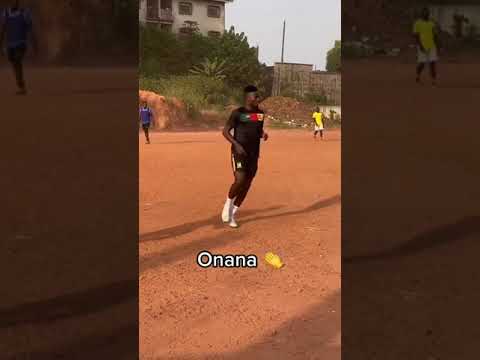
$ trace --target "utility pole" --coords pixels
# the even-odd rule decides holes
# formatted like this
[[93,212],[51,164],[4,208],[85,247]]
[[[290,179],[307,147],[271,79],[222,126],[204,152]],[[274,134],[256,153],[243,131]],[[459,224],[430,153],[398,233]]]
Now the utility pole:
[[284,53],[285,37],[286,26],[286,22],[284,19],[283,30],[282,47],[281,63],[284,63]]

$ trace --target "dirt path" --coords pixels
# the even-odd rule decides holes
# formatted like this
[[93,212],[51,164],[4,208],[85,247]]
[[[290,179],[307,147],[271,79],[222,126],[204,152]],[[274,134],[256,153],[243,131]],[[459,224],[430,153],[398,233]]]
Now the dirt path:
[[[236,359],[307,359],[340,360],[340,131],[332,131],[325,142],[314,143],[309,132],[301,131],[271,131],[271,140],[264,145],[259,172],[251,192],[238,216],[241,227],[235,230],[224,227],[220,221],[220,211],[232,178],[229,162],[229,147],[218,132],[198,133],[153,133],[151,145],[145,145],[140,136],[140,341],[141,359]],[[196,255],[201,249],[220,254],[256,254],[259,259],[258,269],[203,269],[196,265]],[[287,265],[281,270],[273,270],[264,263],[263,257],[268,250],[278,253]]]
[[347,64],[342,99],[345,107],[349,109],[348,125],[343,128],[342,168],[347,169],[343,180],[342,231],[342,256],[347,260],[342,269],[344,318],[348,319],[342,329],[346,359],[370,360],[375,359],[473,359],[478,357],[478,316],[474,314],[480,300],[478,260],[480,227],[479,204],[480,153],[478,149],[480,85],[478,65],[440,64],[440,82],[438,88],[417,85],[413,82],[414,64],[360,62]]

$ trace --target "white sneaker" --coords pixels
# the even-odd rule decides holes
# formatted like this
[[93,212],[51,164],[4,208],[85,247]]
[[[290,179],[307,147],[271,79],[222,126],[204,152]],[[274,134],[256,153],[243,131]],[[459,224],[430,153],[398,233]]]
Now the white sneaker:
[[232,215],[228,224],[231,228],[237,228],[239,227],[233,215]]
[[227,223],[230,221],[232,212],[233,205],[233,201],[229,202],[228,199],[225,203],[224,208],[223,208],[221,217],[223,222],[226,223]]

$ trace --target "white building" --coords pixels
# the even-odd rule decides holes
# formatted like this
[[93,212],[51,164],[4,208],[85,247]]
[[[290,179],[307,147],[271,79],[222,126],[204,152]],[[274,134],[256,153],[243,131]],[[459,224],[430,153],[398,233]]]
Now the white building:
[[199,31],[203,34],[209,36],[217,36],[221,34],[225,31],[225,4],[234,0],[140,0],[139,21],[144,24],[146,23],[158,25],[160,29],[177,33],[189,32],[189,27],[194,26],[198,26]]

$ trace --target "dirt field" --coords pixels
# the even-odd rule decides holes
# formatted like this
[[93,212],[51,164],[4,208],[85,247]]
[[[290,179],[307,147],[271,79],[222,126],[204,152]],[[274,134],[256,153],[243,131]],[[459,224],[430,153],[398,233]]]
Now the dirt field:
[[[153,133],[151,145],[145,145],[142,133],[140,140],[140,343],[141,359],[203,360],[212,359],[243,360],[247,359],[340,360],[340,131],[327,132],[327,141],[314,143],[309,132],[290,130],[270,130],[270,141],[263,145],[259,171],[251,191],[238,215],[239,229],[231,229],[221,224],[220,213],[232,178],[228,145],[219,132],[185,133]],[[196,265],[196,256],[202,249],[217,254],[256,254],[259,260],[258,269],[203,269]],[[267,251],[278,253],[287,265],[281,270],[271,269],[263,260]]]
[[[0,359],[134,359],[137,352],[136,332],[137,288],[136,269],[138,229],[135,222],[138,212],[134,199],[138,197],[137,178],[137,69],[26,69],[30,93],[27,97],[16,97],[13,77],[9,68],[0,68],[1,139],[0,184],[2,202],[0,222],[0,264],[4,266],[0,272]],[[127,171],[134,176],[122,176]]]
[[342,268],[343,358],[356,360],[443,359],[469,360],[478,358],[478,306],[480,299],[478,256],[480,252],[479,181],[480,176],[479,123],[480,84],[478,64],[439,64],[439,88],[414,85],[414,64],[407,64],[360,61],[344,64],[342,101],[345,108],[342,155],[342,255],[345,261]]

